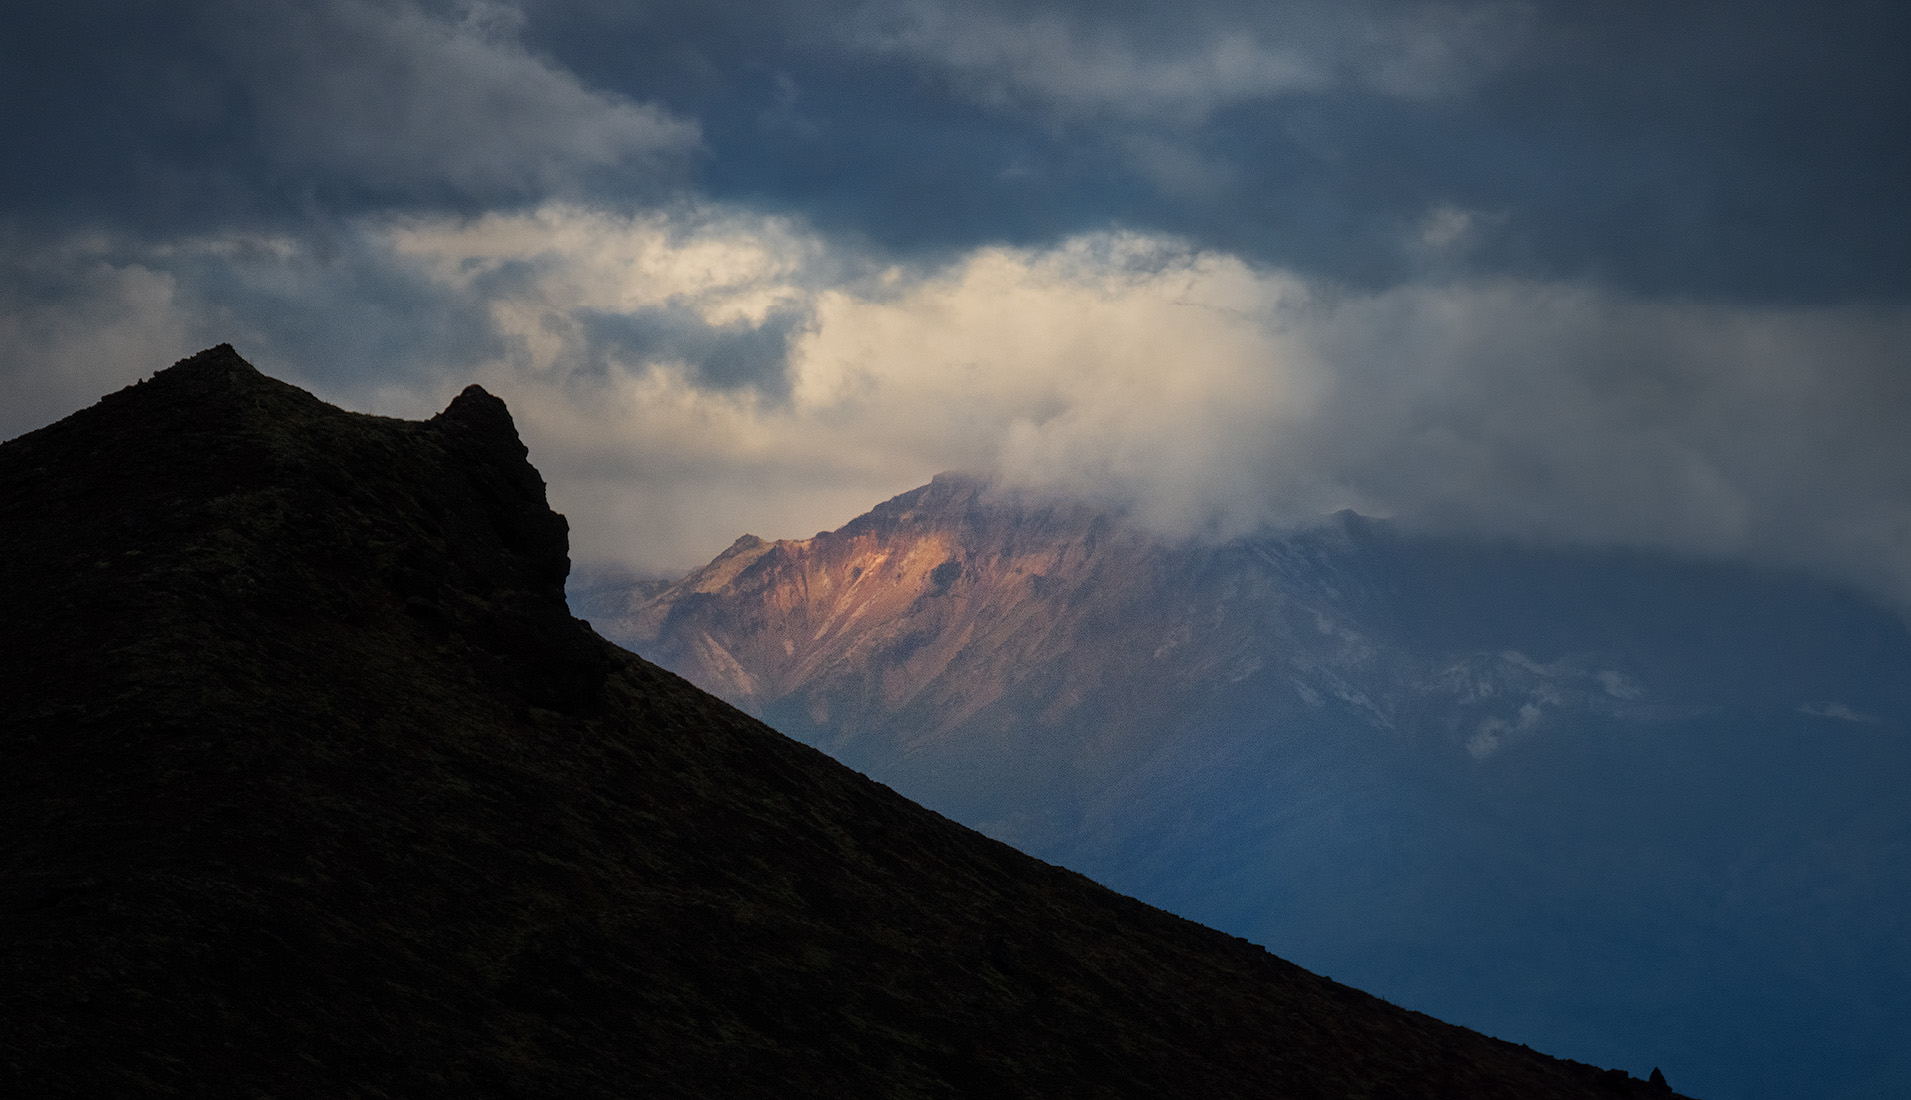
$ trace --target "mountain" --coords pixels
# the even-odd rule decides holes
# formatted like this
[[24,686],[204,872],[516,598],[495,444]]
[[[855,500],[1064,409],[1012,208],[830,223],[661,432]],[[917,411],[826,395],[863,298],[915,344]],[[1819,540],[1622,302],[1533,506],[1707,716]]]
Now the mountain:
[[1901,919],[1910,910],[1911,642],[1902,619],[1855,594],[1805,577],[1642,554],[1431,538],[1345,512],[1311,527],[1215,544],[1162,538],[1106,512],[945,474],[830,533],[775,543],[748,536],[674,585],[583,600],[605,634],[949,816],[1151,902],[1280,949],[1302,962],[1436,1014],[1590,1060],[1667,1065],[1681,1085],[1717,1098],[1890,1097],[1911,1086],[1911,956]]
[[1374,652],[1361,638],[1335,635],[1341,603],[1361,601],[1360,585],[1313,542],[1239,546],[1189,553],[1081,506],[996,492],[971,479],[946,475],[832,532],[799,542],[743,537],[711,563],[665,590],[632,591],[624,607],[600,604],[607,633],[712,691],[795,729],[819,731],[819,744],[942,802],[1033,786],[1054,794],[1056,777],[1124,759],[1215,694],[1278,663],[1293,685],[1288,710],[1328,696],[1370,706],[1349,678]]
[[1395,1007],[1025,855],[929,812],[599,638],[566,609],[567,537],[502,403],[474,386],[426,423],[345,413],[257,372],[223,344],[0,449],[0,668],[0,1083],[9,1096],[953,1096],[1600,1097],[1665,1094],[1626,1074],[1554,1059]]

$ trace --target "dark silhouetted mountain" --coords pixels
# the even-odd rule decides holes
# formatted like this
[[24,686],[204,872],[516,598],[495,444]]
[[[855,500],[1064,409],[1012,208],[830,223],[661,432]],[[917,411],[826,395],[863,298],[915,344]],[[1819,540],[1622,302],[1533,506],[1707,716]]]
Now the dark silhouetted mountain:
[[1550,1058],[1403,1010],[1029,857],[925,810],[593,635],[565,606],[566,536],[501,402],[473,387],[428,423],[347,414],[257,372],[222,345],[0,449],[0,669],[0,1091],[9,1096],[1015,1097],[1603,1097],[1647,1094],[1644,1081]]
[[1671,1066],[1681,1083],[1714,1098],[1888,1097],[1911,1089],[1911,943],[1902,932],[1911,904],[1911,641],[1900,618],[1853,593],[1799,576],[1653,555],[1433,538],[1343,512],[1309,528],[1212,544],[1159,537],[1102,511],[946,475],[816,538],[770,542],[747,536],[672,587],[581,598],[606,634],[948,816],[1163,907],[1269,945],[1299,962],[1448,1018],[1593,1061]]

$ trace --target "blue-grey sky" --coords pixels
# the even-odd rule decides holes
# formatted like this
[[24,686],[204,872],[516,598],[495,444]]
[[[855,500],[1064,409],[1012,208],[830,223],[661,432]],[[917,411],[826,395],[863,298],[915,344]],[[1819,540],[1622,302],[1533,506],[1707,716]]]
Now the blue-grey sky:
[[200,347],[227,339],[261,367],[355,409],[423,416],[473,379],[506,397],[575,532],[576,558],[667,574],[704,561],[740,533],[803,537],[953,466],[1117,501],[1164,528],[1224,534],[1346,506],[1481,534],[1654,549],[1807,567],[1911,605],[1911,65],[1911,11],[1894,4],[1366,0],[1197,4],[539,0],[511,3],[127,1],[14,7],[0,21],[0,437],[37,427]]

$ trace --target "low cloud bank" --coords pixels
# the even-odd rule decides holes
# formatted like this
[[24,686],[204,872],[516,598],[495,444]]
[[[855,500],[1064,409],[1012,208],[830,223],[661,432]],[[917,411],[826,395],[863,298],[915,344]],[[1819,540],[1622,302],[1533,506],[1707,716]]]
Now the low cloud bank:
[[[991,473],[1016,484],[1105,501],[1164,531],[1217,538],[1347,507],[1455,532],[1663,550],[1802,567],[1859,584],[1905,607],[1911,593],[1911,309],[1876,307],[1763,308],[1638,299],[1588,285],[1503,279],[1425,283],[1356,294],[1158,236],[1105,232],[1038,249],[979,248],[934,268],[890,265],[785,220],[709,205],[637,212],[553,204],[522,214],[361,222],[347,248],[207,242],[96,259],[81,304],[10,299],[0,386],[30,409],[129,380],[192,341],[233,336],[263,364],[352,407],[426,415],[473,378],[507,398],[574,531],[576,557],[664,575],[700,564],[739,534],[806,537],[949,468]],[[207,333],[198,307],[217,298],[228,332]],[[368,303],[407,300],[398,315]]]

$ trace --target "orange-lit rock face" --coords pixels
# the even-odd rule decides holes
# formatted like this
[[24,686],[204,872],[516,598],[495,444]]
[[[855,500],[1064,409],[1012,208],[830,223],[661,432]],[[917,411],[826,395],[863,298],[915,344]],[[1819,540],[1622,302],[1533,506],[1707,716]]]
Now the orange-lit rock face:
[[894,500],[838,531],[799,541],[766,542],[747,535],[718,558],[611,627],[641,649],[652,648],[690,677],[753,709],[800,692],[810,696],[816,722],[843,722],[898,711],[931,692],[952,726],[1001,695],[1017,664],[1038,655],[1057,633],[1074,633],[1064,587],[1079,589],[1086,574],[1105,562],[1132,567],[1148,550],[1132,537],[1118,545],[1090,538],[1094,517],[1078,509],[1049,509],[1032,516],[1004,507],[975,482],[948,477]]
[[807,540],[767,542],[747,535],[711,563],[606,627],[608,634],[750,710],[795,702],[810,722],[848,737],[890,722],[907,738],[934,739],[1001,705],[1047,726],[1092,716],[1110,737],[1129,724],[1135,704],[1158,713],[1185,692],[1202,692],[1281,664],[1298,701],[1318,692],[1346,697],[1339,669],[1368,659],[1366,641],[1340,625],[1339,591],[1319,580],[1334,571],[1315,559],[1303,571],[1281,557],[1304,552],[1302,543],[1218,549],[1168,543],[1080,505],[1034,501],[947,474],[834,531]]

